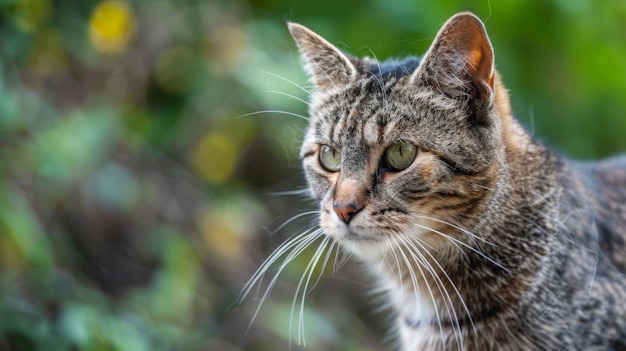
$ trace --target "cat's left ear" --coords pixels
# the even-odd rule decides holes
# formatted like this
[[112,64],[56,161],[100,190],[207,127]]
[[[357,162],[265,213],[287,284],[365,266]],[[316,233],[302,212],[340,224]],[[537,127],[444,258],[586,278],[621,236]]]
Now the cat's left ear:
[[354,60],[349,57],[316,33],[301,25],[290,22],[288,25],[291,34],[295,41],[306,64],[305,68],[312,77],[313,81],[318,87],[325,88],[330,88],[343,86],[348,84],[356,78],[357,74],[357,70],[352,61]]
[[412,81],[422,80],[431,85],[452,96],[469,95],[477,102],[489,103],[494,95],[494,86],[495,74],[493,49],[488,37],[484,26],[480,19],[471,13],[463,12],[452,17],[443,25],[425,56],[420,67],[413,75]]

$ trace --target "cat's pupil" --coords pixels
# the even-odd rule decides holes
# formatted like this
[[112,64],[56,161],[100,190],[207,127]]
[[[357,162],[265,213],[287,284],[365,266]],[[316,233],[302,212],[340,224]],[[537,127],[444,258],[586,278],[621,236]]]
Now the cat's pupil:
[[391,170],[396,171],[401,171],[409,167],[413,162],[416,157],[417,153],[417,147],[409,143],[401,143],[390,146],[385,153],[385,163],[389,166]]

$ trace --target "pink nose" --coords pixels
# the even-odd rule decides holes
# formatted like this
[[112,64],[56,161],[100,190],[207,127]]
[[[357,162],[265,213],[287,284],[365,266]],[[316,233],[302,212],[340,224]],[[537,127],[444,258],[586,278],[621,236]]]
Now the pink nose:
[[356,214],[358,212],[363,208],[354,203],[343,204],[339,204],[335,203],[333,206],[333,210],[337,215],[344,223],[348,224]]

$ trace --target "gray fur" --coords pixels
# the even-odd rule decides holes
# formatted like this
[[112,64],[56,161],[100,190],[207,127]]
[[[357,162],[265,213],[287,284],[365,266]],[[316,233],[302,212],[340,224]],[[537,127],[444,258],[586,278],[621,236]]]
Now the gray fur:
[[[581,164],[568,161],[532,138],[511,115],[507,94],[493,68],[493,53],[481,22],[466,12],[449,19],[422,60],[412,58],[394,67],[349,57],[305,27],[289,24],[316,87],[311,103],[310,118],[301,153],[311,192],[320,203],[320,227],[330,236],[372,268],[397,314],[397,326],[402,350],[625,350],[626,346],[626,240],[626,158],[617,158],[597,163]],[[384,154],[390,144],[409,142],[419,147],[418,156],[408,169],[395,173],[384,167]],[[341,151],[342,169],[332,174],[319,165],[318,150],[325,144]],[[360,205],[349,225],[338,219],[332,208],[348,202]]]

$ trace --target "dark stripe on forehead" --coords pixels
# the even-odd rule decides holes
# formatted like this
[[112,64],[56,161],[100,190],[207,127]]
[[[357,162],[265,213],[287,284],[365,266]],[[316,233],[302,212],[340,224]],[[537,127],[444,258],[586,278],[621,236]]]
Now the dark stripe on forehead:
[[[336,145],[340,145],[345,136],[346,129],[351,127],[352,121],[358,114],[358,107],[362,99],[363,84],[355,84],[354,87],[348,90],[344,93],[335,97],[332,101],[337,106],[333,109],[334,119],[329,132],[332,143],[333,141]],[[340,99],[344,99],[344,101],[336,101]]]
[[386,119],[385,117],[384,121],[380,119],[377,119],[377,127],[378,125],[377,132],[377,139],[379,144],[382,144],[383,140],[383,136],[385,135],[386,125],[387,127]]
[[394,85],[398,82],[395,78],[389,78],[381,81],[381,77],[374,77],[370,76],[353,85],[352,88],[328,98],[323,107],[326,113],[320,116],[328,123],[316,123],[315,127],[322,134],[327,135],[328,140],[338,146],[347,141],[354,142],[354,133],[360,133],[360,137],[364,137],[367,130],[366,122],[376,116],[376,122],[379,126],[377,138],[382,140],[382,134],[388,119],[387,105],[391,100]]
[[363,135],[356,132],[362,130],[361,126],[364,124],[363,118],[358,118],[361,117],[356,109],[351,113],[350,118],[346,118],[347,124],[346,128],[344,130],[344,140],[348,140],[354,142],[362,139]]
[[346,106],[342,103],[337,101],[339,97],[335,97],[331,100],[333,104],[330,110],[328,111],[329,115],[327,116],[323,116],[323,119],[328,122],[323,124],[319,127],[323,129],[319,131],[325,136],[324,141],[329,142],[335,146],[339,145],[340,137],[339,139],[340,132],[343,127],[342,123],[344,120],[343,116],[346,112]]
[[346,121],[345,118],[342,118],[338,117],[333,120],[333,122],[329,131],[330,137],[330,141],[335,145],[340,145],[341,135],[341,131],[344,129]]

